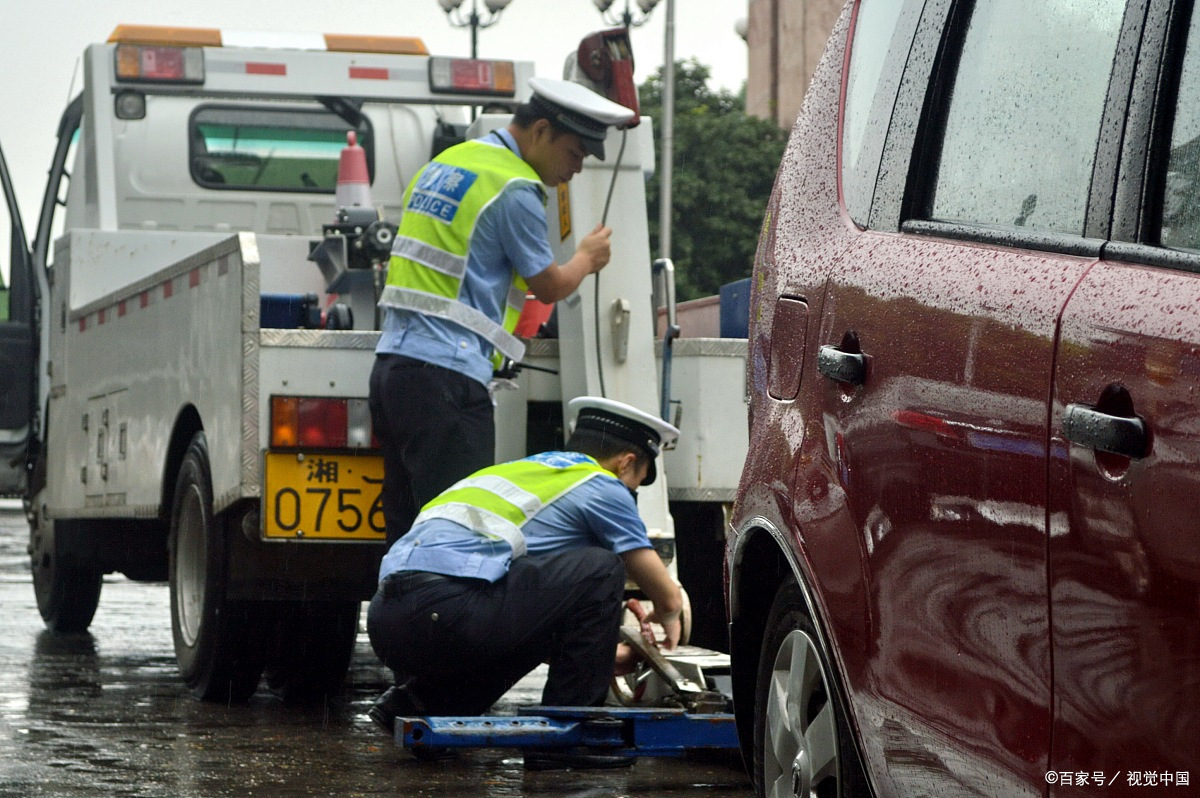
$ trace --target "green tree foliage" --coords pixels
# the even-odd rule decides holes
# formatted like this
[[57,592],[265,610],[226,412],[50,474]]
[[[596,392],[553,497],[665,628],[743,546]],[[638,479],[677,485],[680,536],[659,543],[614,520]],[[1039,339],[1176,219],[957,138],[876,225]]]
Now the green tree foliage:
[[[715,294],[721,285],[749,276],[764,210],[788,135],[773,122],[745,114],[745,89],[738,93],[708,87],[710,69],[693,59],[677,62],[675,70],[674,160],[672,231],[672,256],[676,266],[678,297],[680,301]],[[653,118],[656,152],[661,154],[662,68],[640,86],[641,111]],[[659,223],[661,164],[647,186],[651,248],[656,255],[660,252]]]

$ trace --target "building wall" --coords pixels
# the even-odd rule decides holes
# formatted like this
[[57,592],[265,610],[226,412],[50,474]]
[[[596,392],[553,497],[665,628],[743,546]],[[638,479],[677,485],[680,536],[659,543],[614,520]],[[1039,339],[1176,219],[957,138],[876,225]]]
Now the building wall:
[[760,117],[774,119],[781,127],[790,128],[799,111],[809,82],[845,0],[748,0],[747,37],[748,57],[747,112]]

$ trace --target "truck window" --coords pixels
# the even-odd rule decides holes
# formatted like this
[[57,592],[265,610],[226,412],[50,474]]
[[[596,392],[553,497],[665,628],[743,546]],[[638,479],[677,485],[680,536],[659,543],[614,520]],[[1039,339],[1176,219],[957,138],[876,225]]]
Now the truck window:
[[[212,189],[324,193],[334,193],[340,152],[347,142],[346,135],[351,126],[336,115],[322,110],[272,109],[218,106],[202,106],[192,113],[190,124],[190,168],[193,179],[201,186]],[[368,165],[373,164],[372,138],[369,129],[358,130],[359,142],[367,152]]]
[[1165,246],[1179,249],[1200,250],[1200,81],[1200,14],[1193,13],[1179,81],[1179,88],[1166,171],[1163,201],[1161,243]]
[[929,211],[934,220],[1082,235],[1090,183],[1106,95],[1125,8],[1124,0],[1012,0],[1004,3],[975,3],[953,81]]

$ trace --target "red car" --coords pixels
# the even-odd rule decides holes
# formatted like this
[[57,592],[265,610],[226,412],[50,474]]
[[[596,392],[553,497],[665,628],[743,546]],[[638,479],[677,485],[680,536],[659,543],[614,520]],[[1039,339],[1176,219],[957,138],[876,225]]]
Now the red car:
[[741,737],[759,794],[773,796],[1069,796],[1191,794],[1200,789],[1200,11],[1171,0],[861,0],[846,4],[796,123],[770,201],[755,264],[750,317],[750,448],[727,540],[726,561],[735,707]]

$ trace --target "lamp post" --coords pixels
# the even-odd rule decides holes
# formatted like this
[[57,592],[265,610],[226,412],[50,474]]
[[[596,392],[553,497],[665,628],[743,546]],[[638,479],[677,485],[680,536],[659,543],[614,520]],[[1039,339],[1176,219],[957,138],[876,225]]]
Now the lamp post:
[[[660,258],[671,258],[674,95],[675,91],[674,78],[674,0],[666,0],[666,13],[664,37],[664,60],[661,101],[662,105],[660,171]],[[630,0],[624,0],[624,11],[618,15],[610,11],[615,0],[592,0],[608,24],[621,25],[628,29],[645,23],[660,0],[636,0],[641,16],[635,16],[630,7]]]
[[478,9],[477,0],[471,0],[471,6],[469,15],[465,15],[461,8],[465,0],[438,0],[439,4],[445,12],[452,26],[457,27],[471,27],[471,58],[475,60],[478,56],[477,46],[479,29],[489,27],[499,21],[500,15],[512,0],[483,0],[487,15],[481,16]]
[[620,25],[626,28],[637,27],[648,21],[651,13],[660,0],[637,0],[637,5],[641,12],[641,16],[636,16],[631,10],[629,0],[624,0],[624,8],[622,13],[610,12],[611,8],[614,4],[614,0],[593,0],[594,4],[601,13],[606,23],[612,25]]
[[660,257],[670,259],[672,246],[672,209],[674,99],[675,94],[674,33],[674,0],[666,0],[666,14],[664,40],[664,60],[662,102],[663,109],[661,155],[662,167],[662,176],[660,182]]

